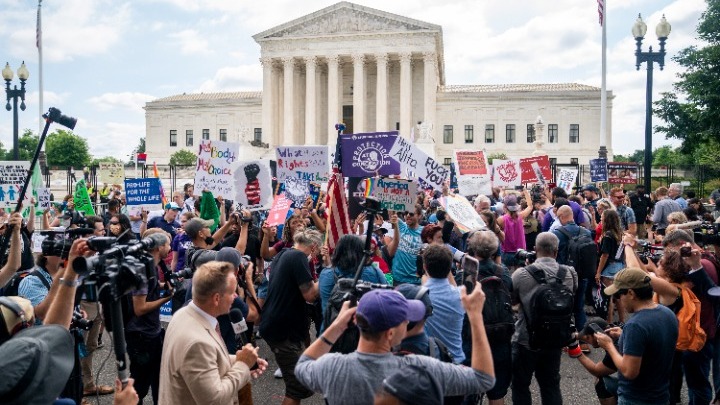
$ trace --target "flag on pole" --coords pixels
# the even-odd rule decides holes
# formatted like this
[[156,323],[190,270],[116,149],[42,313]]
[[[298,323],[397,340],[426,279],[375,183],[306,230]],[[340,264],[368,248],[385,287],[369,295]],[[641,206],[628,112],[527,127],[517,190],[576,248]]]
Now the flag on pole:
[[[163,206],[164,209],[168,202],[161,182],[160,183],[160,194]],[[153,174],[155,178],[159,178],[159,173],[157,167],[156,162],[153,162]]]
[[337,169],[333,169],[328,186],[328,193],[326,198],[326,202],[328,219],[328,224],[326,234],[326,242],[331,252],[341,237],[346,234],[351,234],[350,222],[348,214],[348,206],[345,193],[345,189],[343,176]]
[[604,22],[604,16],[605,0],[597,0],[598,5],[598,9],[599,21],[600,26],[603,26]]

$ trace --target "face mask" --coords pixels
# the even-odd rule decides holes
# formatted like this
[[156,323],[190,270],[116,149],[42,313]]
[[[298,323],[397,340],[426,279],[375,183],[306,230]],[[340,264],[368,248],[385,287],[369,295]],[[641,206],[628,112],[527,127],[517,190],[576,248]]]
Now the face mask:
[[207,245],[212,245],[214,243],[214,239],[213,238],[209,236],[210,237],[206,237],[204,240]]

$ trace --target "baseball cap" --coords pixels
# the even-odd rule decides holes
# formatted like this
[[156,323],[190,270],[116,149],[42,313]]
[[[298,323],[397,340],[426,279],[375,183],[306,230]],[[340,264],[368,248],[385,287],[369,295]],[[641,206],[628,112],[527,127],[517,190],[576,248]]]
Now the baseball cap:
[[238,251],[234,248],[230,247],[224,247],[218,251],[215,259],[216,261],[232,263],[235,268],[237,268],[241,265],[241,256]]
[[214,221],[210,220],[206,220],[198,218],[193,218],[188,221],[184,224],[184,229],[186,233],[191,239],[195,239],[201,230],[206,227],[210,227],[214,225]]
[[165,209],[168,210],[173,209],[171,210],[176,210],[178,211],[182,209],[174,202],[170,202],[165,205]]
[[403,367],[383,380],[383,389],[389,394],[395,397],[404,403],[408,404],[425,405],[443,404],[443,390],[439,382],[430,370],[417,365],[409,365],[411,366]]
[[358,303],[357,314],[362,316],[368,322],[369,332],[381,332],[397,326],[405,321],[418,322],[424,319],[425,311],[425,306],[420,300],[408,300],[399,292],[392,290],[375,289],[368,292],[362,296]]
[[637,268],[626,268],[616,274],[612,285],[604,289],[604,293],[609,296],[611,296],[622,289],[636,289],[650,286],[650,278],[646,272]]
[[509,195],[505,197],[504,196],[503,203],[504,205],[507,210],[513,212],[518,211],[520,207],[517,202],[517,197],[514,195]]
[[34,323],[34,312],[33,307],[30,301],[24,298],[16,296],[10,296],[6,297],[0,297],[0,344],[9,339],[19,331],[30,326]]

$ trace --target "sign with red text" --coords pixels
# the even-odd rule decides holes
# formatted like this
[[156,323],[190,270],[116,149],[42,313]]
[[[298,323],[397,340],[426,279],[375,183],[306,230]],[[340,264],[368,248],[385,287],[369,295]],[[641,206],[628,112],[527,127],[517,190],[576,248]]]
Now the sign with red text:
[[497,160],[493,160],[494,173],[493,182],[494,186],[507,187],[505,188],[520,186],[521,184],[521,170],[519,160]]
[[521,183],[536,183],[545,184],[548,180],[552,178],[552,175],[549,158],[546,154],[541,156],[538,156],[520,159],[521,179]]
[[455,160],[457,183],[460,193],[467,196],[485,194],[491,194],[491,172],[484,151],[455,150]]
[[212,193],[215,197],[220,196],[226,199],[235,199],[235,193],[233,175],[238,162],[239,150],[239,143],[234,143],[210,140],[202,140],[198,147],[195,179],[194,186],[196,190],[201,191],[206,189]]
[[283,146],[276,148],[277,178],[278,182],[284,182],[287,177],[298,178],[310,182],[327,182],[329,178],[329,155],[327,146]]

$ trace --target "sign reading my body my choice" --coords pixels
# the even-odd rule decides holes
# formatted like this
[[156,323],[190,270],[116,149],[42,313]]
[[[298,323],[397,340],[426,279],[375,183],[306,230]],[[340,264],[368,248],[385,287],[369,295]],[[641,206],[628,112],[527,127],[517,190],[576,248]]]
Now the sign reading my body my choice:
[[198,155],[194,185],[196,190],[202,190],[206,189],[211,192],[215,197],[220,196],[226,199],[235,199],[235,190],[233,180],[234,172],[238,165],[239,147],[239,143],[234,143],[210,140],[203,140],[198,148]]
[[138,179],[125,179],[126,200],[128,206],[139,205],[161,204],[162,203],[160,195],[160,180],[157,178],[142,178]]

